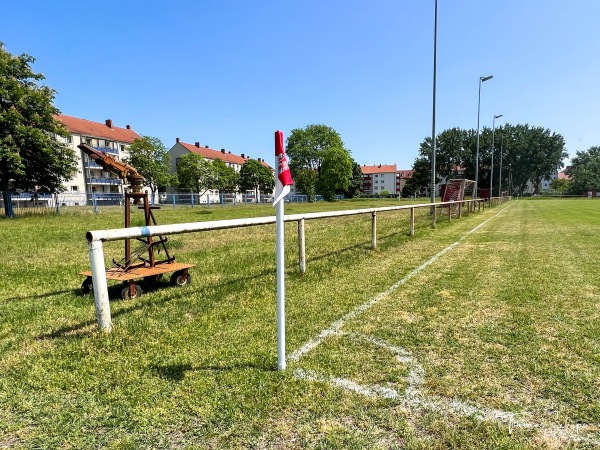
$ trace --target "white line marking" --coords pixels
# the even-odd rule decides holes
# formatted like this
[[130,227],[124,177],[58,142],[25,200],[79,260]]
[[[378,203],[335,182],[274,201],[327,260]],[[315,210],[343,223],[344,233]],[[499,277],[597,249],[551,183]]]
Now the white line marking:
[[318,346],[328,337],[336,333],[347,322],[373,306],[391,294],[442,256],[460,244],[465,239],[502,213],[506,210],[506,207],[492,217],[483,222],[468,232],[457,241],[440,251],[430,259],[415,269],[410,272],[403,278],[386,290],[348,313],[338,320],[331,324],[329,328],[323,330],[315,337],[309,341],[299,349],[288,355],[288,360],[292,362],[296,362],[303,356]]

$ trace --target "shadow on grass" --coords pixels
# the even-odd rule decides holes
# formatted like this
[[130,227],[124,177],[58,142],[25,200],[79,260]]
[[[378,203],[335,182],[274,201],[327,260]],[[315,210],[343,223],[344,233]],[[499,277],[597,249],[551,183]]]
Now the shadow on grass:
[[24,300],[36,300],[43,299],[63,294],[67,294],[80,295],[80,289],[65,289],[65,290],[46,292],[35,295],[25,295],[6,298],[5,297],[4,301],[9,302]]
[[276,371],[276,367],[272,366],[258,364],[250,362],[243,362],[245,363],[240,363],[224,365],[212,365],[195,367],[190,364],[154,365],[150,366],[150,370],[156,373],[161,378],[173,381],[182,381],[185,377],[186,372],[226,372],[238,370],[251,369],[266,372]]

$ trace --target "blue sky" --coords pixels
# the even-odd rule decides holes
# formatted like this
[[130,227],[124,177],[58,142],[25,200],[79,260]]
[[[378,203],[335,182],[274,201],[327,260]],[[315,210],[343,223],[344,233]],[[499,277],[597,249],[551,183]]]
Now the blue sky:
[[[137,133],[159,137],[169,149],[176,139],[272,160],[275,130],[282,129],[287,137],[292,129],[312,124],[325,124],[337,130],[358,164],[397,164],[399,169],[410,169],[423,139],[431,134],[434,0],[290,0],[104,1],[35,0],[3,3],[0,39],[11,54],[27,53],[37,58],[33,69],[46,75],[46,84],[57,90],[55,102],[62,113],[101,122],[109,118],[118,126],[130,124]],[[481,125],[491,127],[493,115],[504,114],[495,125],[524,123],[546,127],[565,136],[568,154],[600,144],[600,40],[598,22],[600,2],[596,0],[438,0],[437,133],[449,127],[477,128],[478,77],[493,74],[494,78],[482,85]]]

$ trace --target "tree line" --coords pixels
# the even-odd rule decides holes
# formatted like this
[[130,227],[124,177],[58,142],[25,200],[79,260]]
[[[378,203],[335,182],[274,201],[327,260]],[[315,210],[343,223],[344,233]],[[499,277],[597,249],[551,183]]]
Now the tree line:
[[[484,126],[480,133],[478,187],[482,189],[491,189],[493,197],[500,195],[499,189],[503,192],[507,191],[512,195],[521,195],[525,192],[530,182],[533,186],[534,194],[539,193],[542,179],[550,179],[552,175],[564,167],[563,160],[568,157],[563,136],[546,128],[524,124],[505,124],[493,130]],[[436,136],[436,184],[442,179],[463,178],[474,180],[475,176],[477,145],[477,131],[472,129],[467,130],[455,127],[443,131]],[[420,145],[419,154],[413,166],[413,177],[406,183],[403,195],[409,196],[429,188],[431,176],[431,137],[426,137]],[[492,139],[494,143],[492,154]],[[494,185],[490,186],[491,179]]]

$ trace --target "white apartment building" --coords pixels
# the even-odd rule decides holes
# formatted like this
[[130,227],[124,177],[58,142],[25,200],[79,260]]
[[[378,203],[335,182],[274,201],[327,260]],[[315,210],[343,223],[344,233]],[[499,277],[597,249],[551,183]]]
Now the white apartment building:
[[70,194],[64,197],[70,205],[78,204],[85,205],[93,193],[123,193],[123,182],[115,175],[106,171],[99,165],[93,161],[76,146],[82,143],[87,143],[98,150],[112,155],[120,160],[127,157],[129,145],[140,136],[128,125],[124,128],[114,126],[111,119],[109,119],[102,123],[60,114],[54,117],[64,124],[71,135],[66,138],[62,138],[66,144],[72,147],[78,159],[78,171],[73,178],[65,184],[66,192]]
[[412,176],[412,170],[397,170],[397,165],[365,165],[361,166],[363,178],[360,190],[362,194],[371,195],[378,195],[383,191],[396,196],[400,194],[407,179]]
[[[243,164],[250,159],[250,156],[243,154],[237,155],[223,148],[219,151],[206,146],[201,146],[199,141],[192,144],[181,142],[179,138],[176,138],[176,143],[168,152],[170,155],[171,173],[176,173],[179,160],[182,156],[191,153],[197,154],[209,161],[222,160],[227,166],[232,168],[237,172],[239,172]],[[200,199],[201,203],[211,202],[212,203],[220,201],[220,194],[218,190],[210,190],[203,194]],[[237,201],[241,201],[241,194],[228,193],[231,201],[235,195]],[[257,161],[261,162],[266,167],[273,170],[263,159],[257,157]]]

